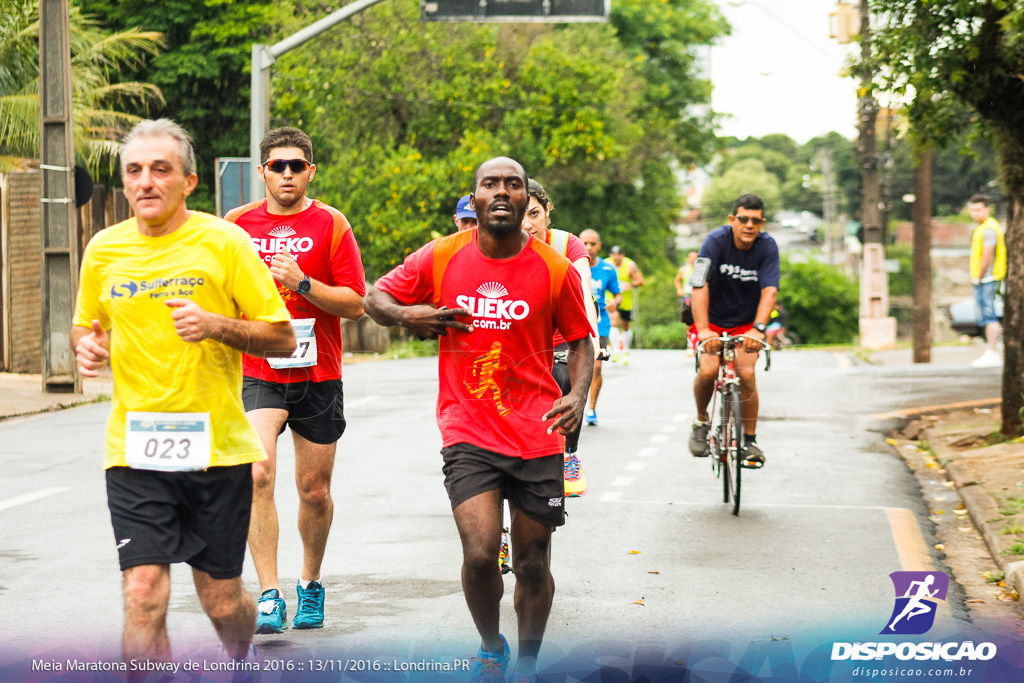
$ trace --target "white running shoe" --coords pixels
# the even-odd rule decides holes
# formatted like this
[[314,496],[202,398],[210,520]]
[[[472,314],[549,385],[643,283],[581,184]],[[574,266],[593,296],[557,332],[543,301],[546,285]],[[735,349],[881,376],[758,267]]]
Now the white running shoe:
[[972,362],[970,366],[977,368],[986,368],[999,367],[1003,365],[1003,359],[999,353],[990,349],[986,349],[982,356]]

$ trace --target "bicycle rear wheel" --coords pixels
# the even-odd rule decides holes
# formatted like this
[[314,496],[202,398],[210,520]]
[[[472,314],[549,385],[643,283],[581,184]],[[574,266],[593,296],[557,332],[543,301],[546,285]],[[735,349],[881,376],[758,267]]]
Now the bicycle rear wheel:
[[738,387],[733,386],[730,392],[728,402],[730,415],[729,422],[729,431],[727,436],[730,483],[733,506],[732,515],[738,515],[740,506],[742,462],[743,456],[743,427]]

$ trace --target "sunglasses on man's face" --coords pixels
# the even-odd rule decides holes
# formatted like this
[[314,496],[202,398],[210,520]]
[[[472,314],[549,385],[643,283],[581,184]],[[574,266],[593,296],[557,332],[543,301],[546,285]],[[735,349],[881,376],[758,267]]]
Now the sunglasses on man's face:
[[310,167],[310,163],[304,159],[276,159],[265,162],[266,168],[275,173],[283,173],[286,168],[290,168],[293,173],[300,173],[304,172]]
[[746,225],[746,224],[750,223],[755,226],[758,226],[765,222],[765,219],[760,217],[742,216],[735,216],[735,219],[742,224]]

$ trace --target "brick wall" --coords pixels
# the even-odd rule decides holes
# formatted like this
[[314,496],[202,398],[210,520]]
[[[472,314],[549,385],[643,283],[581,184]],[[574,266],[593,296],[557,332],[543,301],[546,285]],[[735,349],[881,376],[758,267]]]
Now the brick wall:
[[6,354],[6,371],[41,374],[41,317],[42,295],[41,287],[40,184],[40,172],[9,173],[6,177],[6,195],[1,199],[5,204],[3,234],[6,242],[2,245],[5,290],[3,294]]

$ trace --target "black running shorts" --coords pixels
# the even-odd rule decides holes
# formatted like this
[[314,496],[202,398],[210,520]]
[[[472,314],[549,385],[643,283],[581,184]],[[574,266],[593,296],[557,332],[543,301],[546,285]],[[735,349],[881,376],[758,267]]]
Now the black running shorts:
[[619,308],[618,311],[620,319],[621,320],[628,323],[632,320],[632,309],[623,309]]
[[500,489],[512,508],[518,509],[537,522],[555,527],[564,525],[564,466],[562,453],[528,459],[504,455],[466,443],[458,443],[440,450],[444,461],[442,469],[445,476],[445,484],[453,510],[460,504],[480,494]]
[[317,382],[276,383],[249,377],[243,377],[242,400],[246,411],[265,408],[281,409],[289,413],[285,424],[295,433],[315,444],[335,444],[346,430],[342,379]]
[[241,575],[249,527],[253,485],[251,463],[190,472],[162,472],[113,466],[105,471],[109,507],[121,571],[141,565],[159,565],[185,562],[194,568],[206,572],[216,579],[230,579]]

